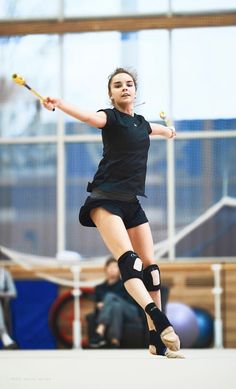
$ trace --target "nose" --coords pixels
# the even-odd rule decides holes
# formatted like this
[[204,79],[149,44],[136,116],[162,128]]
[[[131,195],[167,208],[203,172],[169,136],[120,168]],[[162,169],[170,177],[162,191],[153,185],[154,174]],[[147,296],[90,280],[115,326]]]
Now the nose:
[[126,84],[124,84],[122,89],[124,90],[122,91],[127,91],[128,89]]

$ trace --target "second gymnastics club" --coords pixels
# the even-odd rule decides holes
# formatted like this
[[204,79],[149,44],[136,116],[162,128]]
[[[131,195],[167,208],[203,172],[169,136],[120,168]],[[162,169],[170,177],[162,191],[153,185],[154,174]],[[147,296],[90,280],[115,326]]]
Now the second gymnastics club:
[[[16,73],[12,75],[12,77],[13,81],[19,85],[23,86],[25,87],[39,99],[42,104],[45,100],[44,97],[40,95],[37,91],[28,85],[23,77]],[[55,111],[55,108],[53,108],[53,111]]]
[[162,110],[159,114],[160,118],[164,121],[165,125],[171,129],[172,133],[172,135],[168,138],[172,138],[176,136],[175,128],[174,128],[170,119],[168,119],[166,113],[163,111]]
[[166,126],[169,127],[171,126],[171,120],[167,118],[167,116],[165,112],[163,111],[162,110],[159,114],[160,118],[164,121]]

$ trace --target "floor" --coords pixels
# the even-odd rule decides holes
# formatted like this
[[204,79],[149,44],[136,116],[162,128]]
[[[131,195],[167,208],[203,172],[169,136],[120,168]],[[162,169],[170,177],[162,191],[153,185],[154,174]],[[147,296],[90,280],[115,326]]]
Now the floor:
[[152,389],[156,388],[169,389],[236,389],[236,349],[229,349],[217,350],[211,349],[191,350],[182,350],[187,359],[172,360],[161,357],[152,356],[145,350],[75,350],[31,351],[0,351],[0,389],[6,389],[101,389],[119,389],[123,388],[142,389]]

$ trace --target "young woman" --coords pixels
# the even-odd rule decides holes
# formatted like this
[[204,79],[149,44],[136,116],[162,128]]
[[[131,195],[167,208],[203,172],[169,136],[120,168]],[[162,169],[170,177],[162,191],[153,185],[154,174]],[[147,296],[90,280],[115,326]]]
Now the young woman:
[[174,352],[180,349],[180,341],[166,315],[161,311],[160,282],[160,271],[154,258],[153,241],[148,220],[136,196],[145,196],[145,183],[148,151],[150,143],[150,136],[161,135],[168,139],[176,137],[175,130],[155,123],[149,123],[140,115],[134,114],[134,104],[136,96],[137,85],[136,76],[126,69],[118,68],[109,76],[108,87],[108,94],[114,109],[102,109],[97,112],[90,112],[81,110],[57,98],[47,97],[44,102],[44,106],[50,110],[57,108],[79,120],[102,130],[103,148],[103,156],[92,182],[88,184],[87,191],[91,193],[81,208],[79,217],[82,225],[97,227],[105,244],[113,256],[118,262],[122,279],[125,287],[128,292],[146,312],[150,336],[150,344],[149,349],[152,354],[165,355],[172,358],[179,356]]

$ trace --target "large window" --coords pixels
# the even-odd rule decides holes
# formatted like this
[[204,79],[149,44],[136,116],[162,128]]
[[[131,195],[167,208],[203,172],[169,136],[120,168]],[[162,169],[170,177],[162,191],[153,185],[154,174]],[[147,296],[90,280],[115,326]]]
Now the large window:
[[[160,110],[168,109],[169,99],[169,49],[168,32],[164,30],[145,31],[125,33],[112,32],[79,34],[71,34],[65,36],[64,54],[65,72],[64,76],[65,80],[65,98],[83,107],[96,110],[110,105],[107,87],[108,77],[116,67],[125,66],[138,73],[138,81],[137,106],[145,101],[145,105],[140,105],[136,110],[143,114],[150,120],[157,120]],[[67,116],[66,121],[72,121]]]
[[31,1],[25,0],[0,0],[0,19],[20,19],[43,18],[54,17],[58,16],[60,3],[61,0],[52,0],[48,1],[44,7],[41,0],[35,0]]
[[47,111],[42,109],[41,105],[36,97],[31,94],[25,87],[15,84],[12,80],[12,75],[17,72],[25,79],[26,83],[37,91],[43,96],[51,94],[57,94],[59,91],[59,67],[58,36],[31,35],[31,36],[8,38],[0,38],[0,61],[1,65],[0,82],[2,86],[0,89],[0,99],[1,103],[0,108],[0,136],[12,137],[52,135],[56,133],[56,116]]
[[181,30],[174,30],[172,44],[173,52],[172,61],[173,81],[173,112],[175,119],[211,119],[230,118],[235,117],[235,105],[234,92],[236,88],[236,80],[234,76],[236,65],[236,58],[234,48],[236,45],[236,27],[206,29],[208,28]]
[[167,12],[168,8],[168,0],[160,0],[156,1],[150,0],[102,0],[92,0],[86,1],[80,0],[75,2],[74,0],[65,0],[65,17],[71,17],[96,16],[119,15],[136,14],[140,14],[162,13]]
[[236,0],[223,0],[225,1],[217,0],[200,0],[196,1],[192,0],[172,0],[171,2],[172,6],[172,10],[175,12],[193,12],[214,11],[218,11],[235,10],[236,8]]
[[[110,104],[107,91],[107,85],[108,75],[112,72],[114,68],[126,62],[127,65],[127,59],[122,59],[122,42],[120,38],[120,33],[116,32],[103,32],[99,33],[66,34],[64,41],[64,56],[65,72],[64,76],[65,80],[65,98],[84,108],[96,110],[105,107]],[[71,121],[71,117],[66,119]]]
[[25,252],[34,253],[38,253],[42,255],[54,255],[56,251],[56,224],[57,220],[56,211],[56,149],[55,145],[49,144],[34,145],[30,144],[18,145],[0,145],[0,228],[1,244]]
[[235,210],[236,204],[236,182],[234,168],[236,161],[235,149],[236,143],[236,138],[222,139],[207,138],[205,139],[197,139],[182,140],[176,143],[175,149],[176,163],[175,173],[176,181],[175,193],[176,209],[176,234],[181,233],[184,228],[188,227],[188,233],[181,240],[177,248],[176,256],[183,257],[201,257],[207,256],[212,257],[231,256],[235,256],[235,246],[233,236],[235,234],[236,218],[236,214]]

